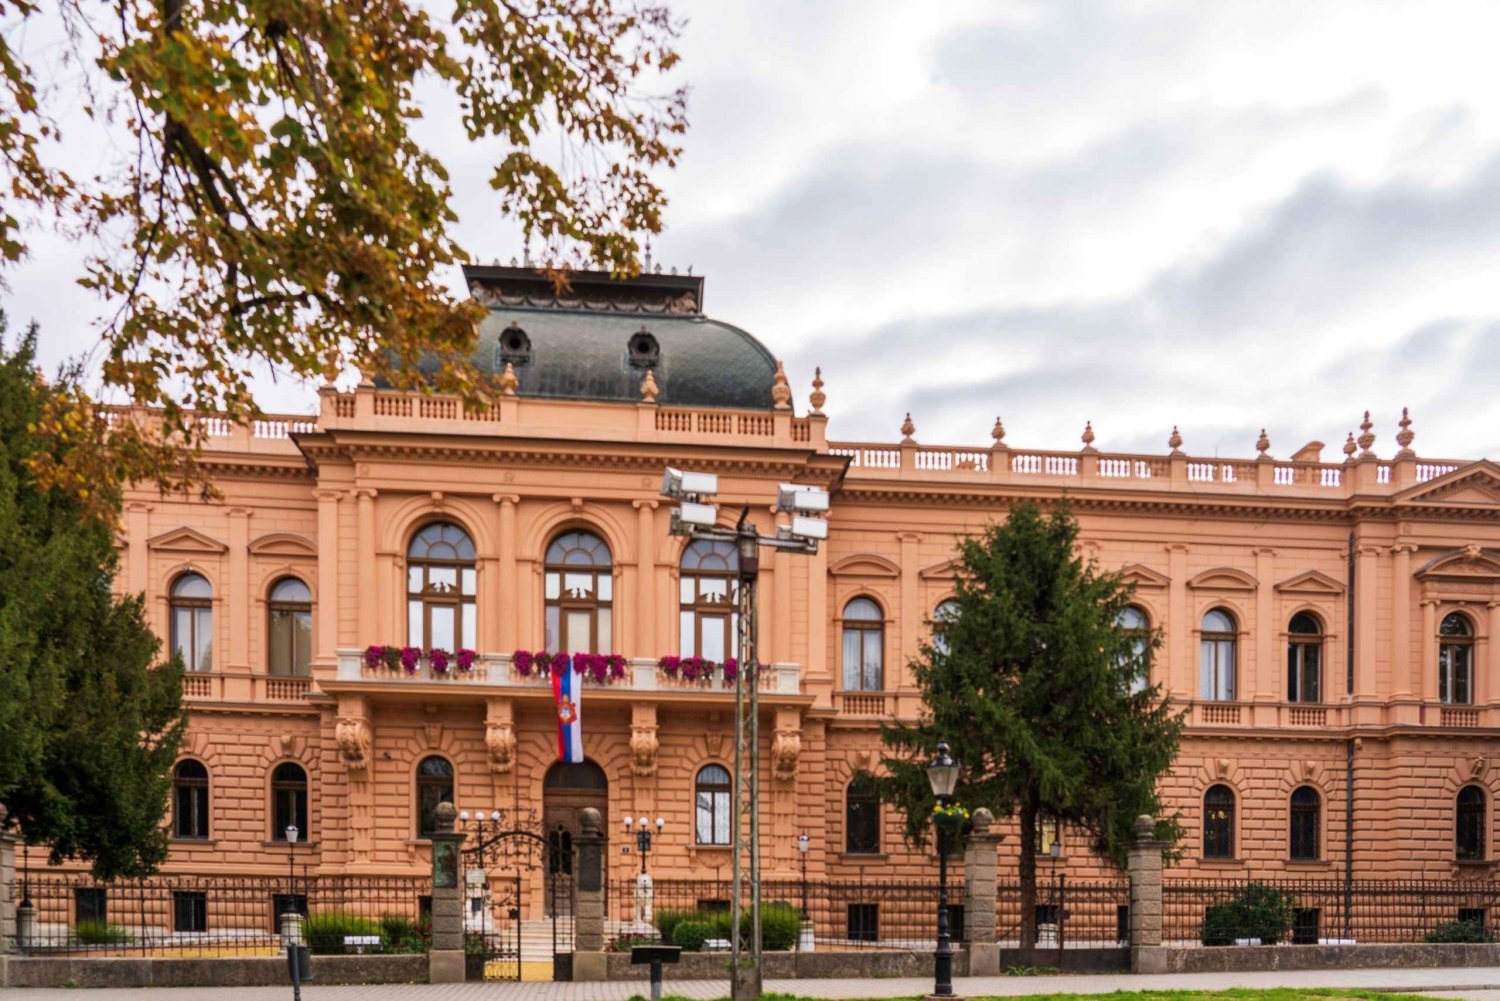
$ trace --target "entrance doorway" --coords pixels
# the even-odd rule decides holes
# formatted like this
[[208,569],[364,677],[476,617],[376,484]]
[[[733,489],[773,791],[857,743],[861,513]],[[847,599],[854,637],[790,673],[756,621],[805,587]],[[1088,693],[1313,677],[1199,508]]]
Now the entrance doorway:
[[601,831],[608,832],[608,782],[604,771],[590,760],[579,763],[553,763],[544,776],[543,805],[543,829],[548,840],[548,863],[558,878],[548,880],[547,914],[558,911],[564,892],[571,901],[575,840],[581,829],[579,814],[584,808],[593,808],[601,814]]

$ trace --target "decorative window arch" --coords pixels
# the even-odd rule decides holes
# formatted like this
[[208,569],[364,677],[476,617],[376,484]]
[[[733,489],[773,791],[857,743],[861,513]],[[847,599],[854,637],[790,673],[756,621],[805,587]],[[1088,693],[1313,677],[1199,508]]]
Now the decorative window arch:
[[1206,859],[1230,859],[1234,858],[1235,842],[1236,798],[1232,788],[1223,784],[1215,784],[1206,791],[1203,798],[1203,832],[1202,857]]
[[544,563],[545,649],[568,653],[610,653],[612,648],[612,557],[608,544],[599,536],[586,530],[570,530],[556,536],[547,548]]
[[878,854],[881,849],[880,840],[880,804],[873,785],[868,779],[856,777],[847,786],[846,799],[845,851],[850,854]]
[[209,773],[203,762],[189,758],[178,762],[173,771],[173,835],[179,839],[206,840],[210,835],[210,786]]
[[847,602],[843,610],[842,637],[842,677],[844,691],[883,691],[884,616],[881,607],[871,598],[857,597]]
[[738,557],[735,545],[727,541],[693,540],[684,548],[680,564],[679,587],[679,628],[681,657],[701,656],[710,661],[722,662],[727,656],[738,656],[738,617],[736,613]]
[[698,771],[695,782],[695,842],[700,845],[729,845],[731,837],[731,820],[732,786],[730,774],[721,764],[707,764]]
[[1287,671],[1287,697],[1289,702],[1316,703],[1321,702],[1321,673],[1323,657],[1323,627],[1318,617],[1304,610],[1293,615],[1288,624]]
[[1215,608],[1205,613],[1201,621],[1200,643],[1201,699],[1212,701],[1233,701],[1236,697],[1237,626],[1233,615],[1225,609]]
[[1487,794],[1480,786],[1469,784],[1460,789],[1455,799],[1455,859],[1462,861],[1477,861],[1486,859]]
[[476,552],[472,538],[463,528],[452,522],[428,523],[412,537],[407,549],[407,571],[408,643],[414,647],[450,650],[475,647],[477,622],[476,602],[477,586]]
[[1302,785],[1293,791],[1289,801],[1289,858],[1296,861],[1314,861],[1320,858],[1320,838],[1322,797],[1313,786]]
[[1459,612],[1451,612],[1442,619],[1439,629],[1439,698],[1443,703],[1468,704],[1473,700],[1473,664],[1474,628],[1468,616]]
[[437,830],[436,812],[439,805],[444,802],[452,803],[454,798],[454,767],[447,758],[436,755],[425,757],[419,764],[416,775],[417,821],[417,837],[430,838]]
[[205,672],[212,670],[213,623],[212,600],[212,588],[207,579],[199,573],[189,571],[178,576],[171,585],[169,601],[170,621],[170,647],[173,654],[180,656],[186,671]]
[[946,655],[950,648],[946,632],[948,626],[957,621],[960,610],[959,601],[949,598],[939,603],[933,612],[933,625],[931,641],[932,647],[941,654]]
[[1146,665],[1145,658],[1149,649],[1150,619],[1144,609],[1137,605],[1131,604],[1121,609],[1116,619],[1116,626],[1127,632],[1130,637],[1129,658],[1131,664],[1142,665],[1138,673],[1130,677],[1129,692],[1133,695],[1145,689],[1149,684],[1149,669]]
[[282,762],[273,769],[271,777],[272,815],[271,841],[285,841],[287,827],[294,826],[298,829],[300,841],[309,839],[308,811],[308,779],[306,771],[296,762]]
[[278,579],[268,593],[267,662],[268,674],[305,676],[310,673],[312,640],[312,615],[311,592],[305,583],[298,578],[289,576]]

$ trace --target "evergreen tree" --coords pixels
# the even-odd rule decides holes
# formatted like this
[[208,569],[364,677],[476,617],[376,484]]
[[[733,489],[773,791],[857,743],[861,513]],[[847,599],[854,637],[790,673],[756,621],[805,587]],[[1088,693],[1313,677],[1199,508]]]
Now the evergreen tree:
[[[1039,822],[1050,817],[1088,831],[1094,851],[1121,865],[1135,816],[1160,811],[1155,785],[1175,757],[1182,722],[1156,686],[1145,686],[1151,653],[1161,645],[1159,631],[1145,636],[1119,626],[1132,589],[1116,574],[1101,573],[1077,555],[1078,527],[1064,504],[1047,517],[1028,502],[1014,507],[1007,522],[961,542],[955,585],[956,613],[932,624],[936,641],[925,643],[910,668],[925,698],[928,716],[916,725],[896,724],[883,727],[885,776],[875,780],[882,798],[904,810],[908,841],[921,845],[933,802],[923,767],[943,740],[964,767],[956,798],[968,808],[987,807],[998,816],[1018,816],[1020,825],[1021,945],[1035,946],[1036,860]],[[1171,819],[1161,822],[1158,835],[1174,841],[1178,829]]]
[[152,667],[160,646],[147,626],[140,597],[119,598],[110,591],[116,563],[111,515],[119,514],[119,496],[90,497],[90,486],[41,489],[30,471],[38,448],[70,448],[66,435],[43,444],[35,425],[49,397],[68,383],[67,377],[49,385],[34,369],[37,332],[34,324],[12,352],[5,347],[4,318],[0,313],[0,801],[28,841],[48,845],[54,861],[69,857],[89,861],[99,877],[146,874],[166,858],[166,833],[161,824],[170,793],[170,773],[183,727],[180,664]]

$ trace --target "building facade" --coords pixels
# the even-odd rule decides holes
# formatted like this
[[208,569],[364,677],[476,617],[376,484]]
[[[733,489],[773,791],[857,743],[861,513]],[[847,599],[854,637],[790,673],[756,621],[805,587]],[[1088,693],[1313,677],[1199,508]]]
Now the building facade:
[[[613,834],[612,876],[637,872],[624,817],[663,818],[649,864],[657,877],[728,878],[733,694],[719,663],[734,654],[733,553],[672,536],[658,488],[665,465],[718,473],[721,511],[772,532],[777,483],[811,483],[831,490],[830,538],[814,557],[765,553],[760,580],[763,829],[766,875],[796,879],[804,860],[817,880],[931,874],[932,859],[902,844],[899,819],[850,782],[857,768],[878,765],[880,721],[921,713],[908,666],[951,593],[955,543],[1024,500],[1070,499],[1086,555],[1136,583],[1130,624],[1164,632],[1151,675],[1189,716],[1181,752],[1163,790],[1187,833],[1179,872],[1216,876],[1444,877],[1492,872],[1500,724],[1500,468],[1486,461],[1419,460],[1404,418],[1393,458],[1377,457],[1369,420],[1332,463],[1315,443],[1278,460],[1262,437],[1256,459],[1192,458],[1175,431],[1162,455],[1097,452],[1090,428],[1076,453],[1013,448],[997,420],[990,449],[920,445],[909,417],[894,445],[828,441],[821,378],[802,407],[778,364],[751,335],[702,314],[703,279],[649,274],[625,283],[582,274],[564,297],[530,270],[481,266],[468,273],[473,293],[490,307],[478,361],[498,374],[504,392],[488,410],[369,384],[321,390],[318,414],[214,427],[204,462],[222,496],[213,503],[132,490],[125,507],[119,588],[144,594],[163,643],[183,653],[191,721],[173,801],[170,871],[277,874],[287,865],[286,825],[299,827],[298,858],[318,874],[400,874],[426,871],[432,809],[445,798],[474,813],[502,809],[572,829],[583,806],[600,808]],[[557,767],[557,716],[542,654],[592,653],[582,700],[585,764]],[[1107,874],[1077,831],[1045,832],[1043,869],[1087,877]]]

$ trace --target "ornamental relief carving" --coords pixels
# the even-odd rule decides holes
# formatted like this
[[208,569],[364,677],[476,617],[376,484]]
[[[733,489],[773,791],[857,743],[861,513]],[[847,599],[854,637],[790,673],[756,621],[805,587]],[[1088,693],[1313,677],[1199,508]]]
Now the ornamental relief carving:
[[794,778],[801,747],[800,730],[780,727],[775,733],[772,745],[772,754],[775,779],[788,781]]
[[509,773],[514,765],[516,746],[516,737],[513,725],[510,721],[492,721],[487,724],[485,739],[486,746],[492,771],[498,774]]
[[653,775],[656,771],[659,746],[658,727],[654,725],[634,724],[632,728],[630,744],[634,774],[641,776]]
[[347,768],[352,771],[365,769],[368,765],[372,740],[370,725],[366,719],[353,717],[340,717],[336,723],[335,734],[341,757]]

